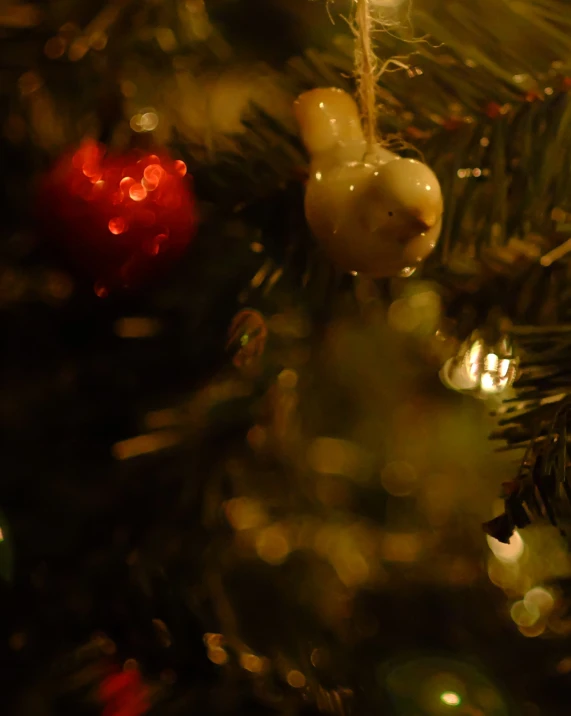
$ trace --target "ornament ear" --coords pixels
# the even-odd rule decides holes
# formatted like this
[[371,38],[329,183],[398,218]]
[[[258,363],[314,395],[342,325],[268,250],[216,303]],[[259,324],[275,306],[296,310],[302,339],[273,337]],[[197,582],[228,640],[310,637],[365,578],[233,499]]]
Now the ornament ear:
[[302,138],[307,149],[311,156],[328,152],[342,144],[365,142],[358,108],[353,98],[347,93],[342,90],[334,88],[327,89],[316,89],[303,94],[298,98],[294,105],[295,114],[300,127]]

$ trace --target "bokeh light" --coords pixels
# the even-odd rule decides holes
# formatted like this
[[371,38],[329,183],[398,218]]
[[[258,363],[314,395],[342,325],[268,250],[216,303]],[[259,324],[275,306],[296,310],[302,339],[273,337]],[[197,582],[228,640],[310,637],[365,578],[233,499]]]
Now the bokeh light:
[[487,536],[487,541],[490,548],[496,558],[502,562],[511,563],[517,562],[521,557],[524,551],[525,546],[522,538],[518,531],[515,531],[507,544],[500,542],[491,536]]
[[461,700],[460,696],[456,693],[451,691],[446,691],[441,694],[440,697],[441,702],[449,706],[457,706],[461,704]]
[[306,683],[306,679],[304,675],[300,671],[296,670],[291,670],[287,675],[287,683],[291,686],[295,688],[303,688]]

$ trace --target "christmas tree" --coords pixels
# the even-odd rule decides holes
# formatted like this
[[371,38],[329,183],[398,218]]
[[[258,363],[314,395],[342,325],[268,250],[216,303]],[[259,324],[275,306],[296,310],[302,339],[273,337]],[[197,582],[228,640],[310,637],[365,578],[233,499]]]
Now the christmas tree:
[[571,15],[563,0],[164,0],[8,2],[0,8],[0,118],[1,194],[0,317],[2,333],[0,557],[2,712],[19,716],[270,713],[529,716],[567,714],[569,695],[569,498],[567,446],[571,343],[567,281],[571,202]]

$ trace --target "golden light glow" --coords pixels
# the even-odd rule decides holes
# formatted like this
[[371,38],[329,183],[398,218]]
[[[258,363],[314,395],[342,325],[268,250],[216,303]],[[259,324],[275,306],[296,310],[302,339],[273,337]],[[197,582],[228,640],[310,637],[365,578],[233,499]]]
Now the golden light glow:
[[523,601],[518,601],[513,604],[510,611],[510,615],[512,619],[518,626],[525,627],[531,627],[537,622],[540,616],[540,612],[537,606],[533,604],[526,605]]
[[62,56],[65,52],[67,44],[63,38],[59,36],[50,38],[45,44],[44,47],[44,54],[50,59],[56,59]]
[[278,381],[281,388],[288,389],[293,389],[296,387],[298,380],[298,375],[296,371],[289,369],[284,369],[278,376]]
[[154,112],[146,112],[141,115],[139,125],[140,131],[147,132],[151,132],[155,130],[159,124],[159,120],[158,115]]
[[547,616],[553,609],[555,602],[553,595],[549,591],[542,587],[536,587],[529,590],[525,595],[523,601],[527,609],[530,610],[536,608],[541,616]]
[[119,460],[129,459],[135,457],[145,454],[149,454],[175,445],[179,443],[181,439],[180,434],[174,431],[168,431],[166,430],[159,433],[138,436],[133,438],[115,443],[112,449],[112,453],[115,458]]
[[564,657],[557,665],[557,672],[561,674],[567,674],[571,673],[571,657]]
[[159,324],[156,320],[145,318],[123,318],[116,321],[114,328],[116,335],[122,338],[142,338],[154,336],[159,332]]
[[363,465],[364,460],[359,448],[352,442],[336,438],[326,437],[321,437],[313,440],[308,449],[307,458],[310,467],[318,473],[332,475],[342,475],[348,477],[356,477]]
[[306,679],[304,675],[300,671],[296,670],[291,670],[287,675],[287,683],[294,688],[303,688],[306,683]]
[[265,664],[263,659],[253,654],[245,653],[240,655],[240,663],[243,668],[248,671],[252,673],[260,673],[264,670]]
[[208,659],[212,662],[217,665],[222,665],[228,662],[228,655],[225,649],[218,647],[208,650]]
[[507,563],[515,563],[520,559],[524,551],[524,543],[518,531],[515,531],[507,544],[502,543],[490,536],[487,536],[488,545],[495,556],[499,561]]
[[211,649],[218,648],[222,646],[224,642],[224,638],[222,634],[216,633],[205,633],[203,637],[203,641],[206,646]]
[[290,546],[285,529],[282,525],[276,524],[261,531],[256,540],[256,550],[260,558],[269,564],[276,566],[282,564],[286,559],[290,552]]
[[229,500],[224,507],[225,513],[229,523],[238,531],[251,529],[262,526],[266,523],[267,519],[266,515],[261,505],[258,501],[245,497],[240,497]]
[[441,702],[449,706],[457,706],[461,704],[461,699],[459,695],[454,692],[448,691],[441,693],[440,698]]

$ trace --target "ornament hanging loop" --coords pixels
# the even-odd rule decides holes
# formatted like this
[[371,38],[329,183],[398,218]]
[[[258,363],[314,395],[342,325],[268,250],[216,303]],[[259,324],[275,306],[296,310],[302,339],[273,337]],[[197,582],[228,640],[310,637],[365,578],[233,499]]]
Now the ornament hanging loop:
[[354,30],[356,37],[355,68],[355,75],[358,87],[358,101],[363,123],[365,137],[370,151],[378,143],[376,89],[379,72],[378,61],[373,48],[373,21],[370,0],[352,0],[356,4]]

